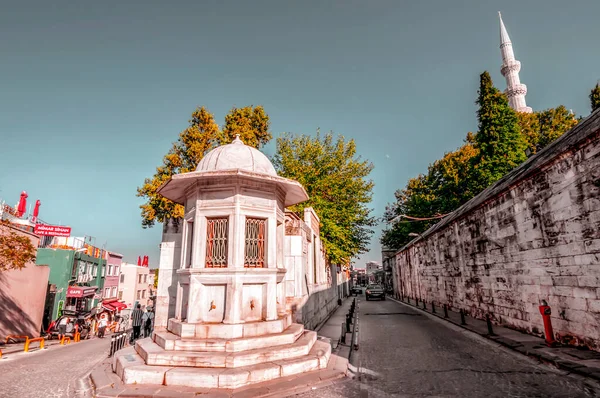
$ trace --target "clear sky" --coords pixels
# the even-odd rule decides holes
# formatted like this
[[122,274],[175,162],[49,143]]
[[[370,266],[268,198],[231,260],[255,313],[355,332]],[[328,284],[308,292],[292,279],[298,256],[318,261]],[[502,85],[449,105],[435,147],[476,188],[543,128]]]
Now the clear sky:
[[[589,115],[588,93],[600,77],[600,51],[597,40],[599,0],[484,1],[480,0],[262,1],[66,1],[21,1],[5,3],[0,14],[0,171],[0,198],[16,205],[21,190],[27,190],[30,204],[41,199],[40,219],[71,226],[75,236],[90,235],[133,262],[138,255],[149,254],[151,267],[157,267],[161,228],[141,229],[136,187],[151,175],[197,105],[211,109],[220,125],[231,106],[263,105],[271,118],[274,138],[285,132],[314,134],[317,128],[355,139],[361,156],[374,162],[374,214],[380,216],[396,189],[403,187],[408,179],[426,170],[427,165],[460,145],[467,132],[476,130],[475,103],[479,73],[488,69],[500,90],[506,88],[500,72],[499,27],[497,12],[499,7],[515,48],[516,58],[522,62],[521,79],[528,87],[527,103],[538,110],[563,104],[579,115]],[[362,256],[357,265],[380,259],[378,227],[370,253]],[[269,156],[274,152],[274,142],[264,149]]]

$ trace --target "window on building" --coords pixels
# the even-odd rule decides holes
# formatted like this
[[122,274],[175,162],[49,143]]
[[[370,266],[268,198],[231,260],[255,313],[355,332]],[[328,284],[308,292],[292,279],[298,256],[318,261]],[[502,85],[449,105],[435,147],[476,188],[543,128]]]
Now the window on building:
[[101,273],[101,277],[105,277],[106,269],[106,264],[105,264],[103,265],[102,266]]
[[108,271],[107,276],[111,276],[113,275],[112,271],[113,273],[113,265],[110,265],[109,263],[108,267]]
[[93,277],[97,277],[98,273],[98,265],[96,264],[93,265],[93,270],[92,275]]
[[141,285],[142,281],[142,275],[140,275],[142,274],[138,275],[138,283],[140,283]]
[[143,281],[144,279],[143,283],[147,283],[147,276],[149,275],[145,274],[144,275]]
[[141,290],[138,290],[137,293],[137,298],[138,300],[141,299]]
[[121,291],[123,290],[119,291],[118,295],[118,299],[121,300],[123,299],[123,291]]
[[111,297],[116,297],[117,293],[117,287],[115,286],[112,287],[112,292]]
[[114,265],[113,271],[113,275],[118,276],[119,274],[119,267],[118,265]]
[[185,260],[185,268],[190,268],[192,265],[192,252],[193,244],[194,226],[194,222],[186,222],[186,238],[185,245],[186,243]]
[[245,235],[245,253],[244,266],[246,267],[259,268],[264,267],[265,261],[265,238],[267,221],[266,219],[246,218]]
[[215,218],[207,220],[207,232],[206,255],[206,267],[227,267],[228,241],[228,218]]
[[141,298],[144,299],[145,297],[146,290],[142,290],[141,294]]
[[125,277],[124,273],[123,275],[122,273],[120,276],[120,283],[124,283]]
[[107,297],[110,297],[110,288],[105,288],[104,295],[105,299]]

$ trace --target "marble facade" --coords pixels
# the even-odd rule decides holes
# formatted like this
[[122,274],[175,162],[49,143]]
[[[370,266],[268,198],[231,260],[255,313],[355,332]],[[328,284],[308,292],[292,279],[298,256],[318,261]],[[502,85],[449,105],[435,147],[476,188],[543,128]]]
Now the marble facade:
[[[304,372],[326,368],[331,352],[330,343],[317,340],[316,332],[307,330],[292,317],[293,307],[315,286],[326,284],[327,275],[322,246],[318,234],[318,217],[308,208],[300,225],[310,237],[295,243],[286,231],[290,224],[285,208],[309,199],[299,182],[279,177],[267,157],[254,148],[244,145],[238,137],[230,144],[219,147],[208,153],[199,164],[196,171],[174,176],[159,189],[161,195],[185,207],[184,219],[177,221],[171,220],[164,225],[157,295],[155,330],[152,337],[137,341],[135,346],[119,351],[113,361],[113,369],[125,383],[177,385],[212,388],[234,388]],[[304,253],[303,259],[290,261],[286,253],[293,244],[300,245],[299,252]]]

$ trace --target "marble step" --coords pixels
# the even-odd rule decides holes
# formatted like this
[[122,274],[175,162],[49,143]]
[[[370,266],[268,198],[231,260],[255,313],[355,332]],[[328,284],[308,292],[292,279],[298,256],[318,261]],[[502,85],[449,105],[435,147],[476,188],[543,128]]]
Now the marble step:
[[259,348],[238,352],[210,352],[188,351],[168,351],[158,345],[149,338],[137,341],[135,347],[136,351],[148,365],[167,366],[201,367],[206,368],[234,368],[268,362],[294,358],[307,355],[315,343],[317,336],[315,331],[305,331],[294,343],[281,346]]
[[304,330],[303,324],[293,324],[281,333],[262,335],[264,336],[233,338],[235,339],[223,339],[215,338],[209,339],[187,338],[182,338],[170,332],[154,332],[153,337],[154,341],[162,348],[168,351],[199,351],[222,352],[236,352],[260,348],[291,344],[295,342],[302,334]]
[[186,386],[198,388],[227,388],[231,389],[298,374],[327,368],[331,353],[331,346],[326,341],[316,341],[307,355],[295,358],[272,361],[235,368],[203,368],[183,367],[153,366],[145,364],[139,356],[134,361],[123,355],[117,358],[117,374],[121,377],[125,384],[154,384],[172,386]]
[[286,329],[292,324],[291,314],[287,313],[281,315],[278,319],[270,321],[263,321],[235,324],[231,324],[217,323],[213,324],[199,323],[188,323],[173,318],[169,319],[167,329],[172,333],[183,338],[222,338],[229,339],[233,338],[252,337],[268,334],[282,333]]

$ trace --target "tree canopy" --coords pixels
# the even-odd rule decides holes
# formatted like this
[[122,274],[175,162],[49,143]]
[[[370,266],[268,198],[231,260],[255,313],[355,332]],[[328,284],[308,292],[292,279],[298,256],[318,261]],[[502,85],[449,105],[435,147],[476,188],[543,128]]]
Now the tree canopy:
[[36,249],[27,236],[19,234],[11,227],[9,222],[2,220],[0,223],[0,271],[19,270],[25,267],[27,263],[34,262],[36,258]]
[[269,117],[262,106],[247,106],[242,108],[232,108],[225,118],[225,126],[222,131],[214,120],[214,116],[204,107],[199,107],[193,112],[187,128],[180,133],[177,141],[173,143],[171,148],[165,156],[162,163],[151,178],[146,178],[143,185],[137,189],[137,196],[145,198],[147,202],[141,205],[142,226],[146,228],[154,226],[156,222],[163,222],[169,218],[182,219],[184,211],[183,207],[157,194],[159,187],[171,177],[176,174],[194,171],[200,161],[207,152],[219,145],[231,142],[238,133],[245,144],[259,148],[268,142],[271,138]]
[[592,112],[599,108],[600,108],[600,83],[597,83],[595,87],[591,90],[590,95],[589,95]]
[[484,72],[480,77],[480,85],[477,102],[478,131],[476,134],[468,133],[464,145],[429,165],[427,173],[409,180],[406,187],[395,192],[395,202],[387,206],[383,218],[386,222],[402,214],[425,220],[404,218],[384,229],[380,240],[383,245],[392,249],[399,249],[413,239],[414,235],[422,233],[439,221],[439,217],[452,212],[519,165],[526,159],[525,151],[526,147],[534,154],[573,127],[577,122],[575,116],[562,105],[539,112],[531,113],[517,113],[509,107],[505,95],[495,88],[488,73]]
[[371,201],[374,183],[367,178],[373,168],[372,164],[356,155],[356,145],[354,140],[347,140],[339,134],[336,139],[331,131],[323,136],[318,132],[316,136],[286,134],[277,139],[277,151],[273,159],[273,163],[279,175],[296,180],[304,186],[310,197],[308,201],[292,207],[291,211],[301,211],[307,207],[313,207],[321,220],[320,233],[326,250],[327,259],[333,264],[344,264],[349,262],[351,258],[366,251],[376,222],[368,206]]

